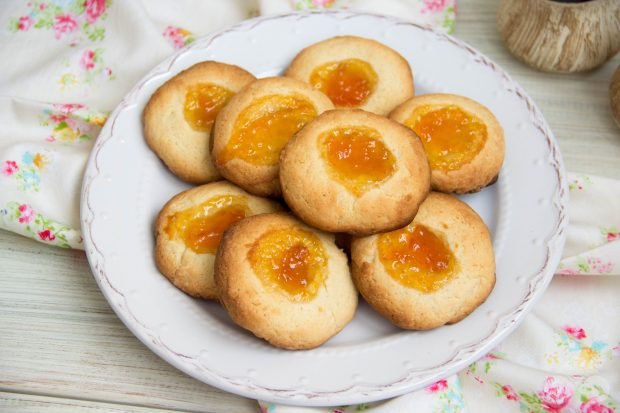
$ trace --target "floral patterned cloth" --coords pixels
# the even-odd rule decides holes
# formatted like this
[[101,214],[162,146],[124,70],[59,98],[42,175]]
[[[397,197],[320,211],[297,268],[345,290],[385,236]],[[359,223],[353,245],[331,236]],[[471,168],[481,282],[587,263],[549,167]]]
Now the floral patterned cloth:
[[10,230],[48,244],[64,247],[83,248],[79,225],[79,194],[83,170],[92,145],[108,115],[128,90],[150,69],[174,51],[193,41],[196,35],[204,35],[256,14],[244,0],[162,1],[84,0],[3,0],[0,9],[0,105],[0,157],[0,228]]
[[[191,43],[196,38],[251,16],[298,10],[344,8],[395,15],[450,32],[454,29],[456,0],[258,0],[256,9],[246,0],[152,0],[134,1],[112,0],[4,0],[0,12],[0,110],[0,227],[60,247],[83,248],[79,228],[79,192],[83,168],[93,143],[109,113],[129,89],[145,72],[178,48]],[[496,349],[458,374],[423,389],[388,401],[344,407],[308,409],[259,403],[262,412],[320,412],[339,413],[360,411],[385,412],[560,412],[605,413],[619,411],[620,389],[620,307],[617,303],[620,292],[620,182],[586,175],[570,175],[571,214],[565,256],[547,292],[518,330]]]

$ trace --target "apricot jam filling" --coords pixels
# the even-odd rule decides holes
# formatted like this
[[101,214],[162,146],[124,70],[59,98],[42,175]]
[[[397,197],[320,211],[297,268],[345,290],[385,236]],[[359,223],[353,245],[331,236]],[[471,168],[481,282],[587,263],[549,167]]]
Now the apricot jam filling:
[[342,107],[355,107],[364,104],[375,90],[378,82],[378,76],[374,69],[368,62],[358,59],[353,58],[340,61],[326,63],[316,67],[312,72],[310,76],[310,84],[315,88],[322,91],[331,99],[335,106]]
[[203,254],[207,253],[215,254],[225,230],[234,223],[246,217],[249,212],[246,198],[242,196],[230,195],[223,195],[214,197],[200,204],[175,213],[169,216],[165,231],[170,239],[181,239],[187,247],[197,253]]
[[321,154],[328,167],[328,172],[332,178],[339,182],[355,195],[359,196],[371,188],[392,175],[397,167],[394,155],[385,145],[381,139],[381,135],[376,129],[363,126],[349,126],[332,129],[323,133],[319,139]]
[[385,269],[390,276],[405,287],[414,288],[425,293],[434,292],[447,283],[454,274],[456,269],[456,260],[452,252],[444,240],[424,225],[416,224],[412,224],[401,229],[382,234],[378,238],[378,246],[379,258]]
[[271,95],[259,98],[243,109],[235,121],[230,139],[224,149],[216,161],[221,165],[236,157],[252,164],[262,166],[273,166],[278,164],[279,156],[282,149],[293,135],[318,115],[313,103],[300,96],[290,95]]
[[205,83],[199,83],[189,87],[186,92],[184,106],[184,116],[186,121],[194,130],[201,131],[210,132],[216,117],[220,110],[230,99],[234,93],[227,89],[213,84]]
[[423,144],[432,169],[446,172],[459,169],[464,165],[472,161],[483,148],[488,137],[487,128],[484,122],[476,116],[465,111],[456,105],[442,106],[425,105],[415,109],[410,118],[405,121],[405,125],[414,130],[421,140]]
[[311,232],[295,228],[288,228],[269,231],[256,240],[248,253],[248,258],[254,271],[264,284],[285,293],[293,301],[308,301],[315,297],[320,287],[324,281],[327,268],[327,255],[318,237]]

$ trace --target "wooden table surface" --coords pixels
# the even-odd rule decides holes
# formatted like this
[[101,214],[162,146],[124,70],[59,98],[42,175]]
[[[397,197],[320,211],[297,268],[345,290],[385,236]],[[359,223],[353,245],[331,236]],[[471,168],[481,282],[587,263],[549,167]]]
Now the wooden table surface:
[[[160,359],[137,340],[115,315],[96,285],[83,252],[49,247],[0,229],[0,412],[68,412],[73,411],[118,412],[174,411],[243,413],[259,411],[255,402],[213,388],[187,376]],[[528,91],[541,108],[557,138],[568,170],[620,178],[620,130],[613,122],[608,102],[608,86],[613,73],[620,63],[620,55],[593,72],[573,75],[555,75],[538,72],[516,61],[503,46],[495,28],[497,0],[460,0],[456,35],[484,53],[503,67]]]

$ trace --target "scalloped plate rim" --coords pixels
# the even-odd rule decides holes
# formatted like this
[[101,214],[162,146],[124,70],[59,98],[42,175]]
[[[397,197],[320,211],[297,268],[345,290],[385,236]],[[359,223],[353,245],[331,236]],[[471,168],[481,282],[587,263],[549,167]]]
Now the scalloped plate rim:
[[[389,17],[365,13],[355,13],[336,11],[295,13],[262,17],[244,21],[225,30],[199,39],[192,45],[175,53],[146,74],[125,97],[110,116],[95,144],[89,158],[82,186],[81,203],[81,218],[85,247],[90,265],[99,287],[115,312],[132,333],[160,357],[184,372],[206,383],[243,396],[283,403],[310,405],[349,404],[374,401],[399,395],[431,383],[435,380],[459,370],[489,350],[514,330],[541,295],[553,277],[553,270],[559,261],[564,242],[567,219],[564,207],[567,202],[567,185],[562,161],[556,141],[534,102],[506,73],[489,59],[461,41],[444,34],[436,33],[427,27]],[[195,49],[206,49],[212,41],[229,32],[250,31],[262,23],[282,19],[304,19],[318,14],[343,19],[365,17],[386,20],[396,25],[406,25],[429,31],[435,35],[444,38],[476,55],[486,63],[494,66],[528,105],[531,111],[542,119],[541,132],[548,138],[549,157],[553,158],[558,176],[558,187],[555,195],[558,209],[558,223],[546,240],[547,256],[545,264],[538,274],[534,274],[529,283],[529,294],[515,310],[498,320],[492,333],[477,343],[454,352],[454,356],[442,365],[420,371],[412,369],[407,377],[382,385],[353,385],[333,391],[318,391],[304,390],[302,385],[291,386],[285,390],[258,386],[249,377],[229,377],[211,372],[195,360],[193,362],[170,348],[154,334],[149,334],[119,298],[125,299],[124,294],[116,289],[108,279],[102,266],[105,260],[93,238],[91,227],[96,215],[90,204],[90,187],[101,173],[98,162],[98,155],[108,140],[114,136],[115,121],[122,112],[133,105],[142,87],[154,77],[168,73],[179,58]],[[455,362],[459,353],[469,353],[467,357]],[[420,377],[422,372],[427,375],[413,383],[415,377]]]

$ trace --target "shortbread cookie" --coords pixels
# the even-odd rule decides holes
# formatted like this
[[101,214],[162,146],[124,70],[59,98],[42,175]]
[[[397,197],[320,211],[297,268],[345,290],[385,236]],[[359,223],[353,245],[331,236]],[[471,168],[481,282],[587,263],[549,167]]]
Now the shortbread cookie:
[[213,154],[217,167],[223,176],[253,194],[264,196],[279,196],[281,192],[278,177],[279,168],[278,161],[280,151],[293,135],[307,123],[324,111],[334,107],[326,96],[303,83],[294,79],[282,77],[273,77],[258,80],[250,84],[231,100],[229,104],[222,110],[215,125]]
[[373,40],[352,36],[339,36],[316,43],[302,50],[294,59],[287,70],[286,75],[306,82],[325,93],[338,108],[359,108],[382,115],[388,114],[394,107],[414,95],[413,77],[409,64],[398,52],[383,44]]
[[145,138],[148,145],[162,160],[173,173],[185,181],[197,184],[207,183],[216,180],[220,177],[212,162],[210,151],[211,143],[211,134],[214,121],[219,111],[237,91],[255,79],[253,75],[239,67],[222,63],[207,61],[195,65],[183,71],[162,85],[153,95],[144,109],[143,119]]
[[341,110],[327,111],[307,125],[290,141],[281,154],[280,175],[284,198],[291,209],[305,222],[325,231],[355,234],[369,234],[386,231],[404,226],[412,220],[419,206],[430,190],[430,171],[422,145],[417,137],[408,128],[381,116],[360,110]]
[[489,232],[485,224],[473,209],[453,196],[434,192],[425,199],[412,223],[401,229],[392,232],[354,239],[352,243],[352,274],[358,289],[367,302],[378,312],[397,326],[407,329],[425,330],[460,321],[486,300],[495,283],[495,259]]
[[475,101],[462,96],[447,94],[428,94],[415,97],[402,104],[390,114],[390,118],[404,124],[416,132],[423,144],[428,157],[432,173],[431,183],[434,190],[450,193],[463,193],[476,192],[488,185],[494,183],[497,178],[503,162],[505,149],[503,129],[493,114],[486,107]]
[[234,225],[225,233],[215,261],[215,279],[221,303],[226,308],[234,322],[275,346],[288,349],[306,349],[319,346],[342,329],[353,318],[357,305],[357,293],[351,279],[346,256],[335,244],[333,236],[308,227],[292,216],[284,213],[255,215]]
[[231,224],[248,216],[281,210],[281,206],[275,202],[254,196],[227,182],[223,181],[208,184],[185,191],[172,198],[164,207],[160,213],[156,223],[156,238],[155,257],[158,268],[174,285],[191,296],[208,299],[217,299],[213,277],[213,268],[216,251],[223,233]]

